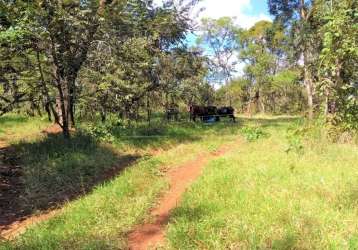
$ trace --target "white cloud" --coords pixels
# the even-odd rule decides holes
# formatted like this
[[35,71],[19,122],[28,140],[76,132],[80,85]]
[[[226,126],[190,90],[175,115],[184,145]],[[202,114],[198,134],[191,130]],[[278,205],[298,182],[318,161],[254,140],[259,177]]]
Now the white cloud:
[[[264,20],[272,20],[268,15],[264,13],[260,13],[253,15],[247,14],[248,11],[252,10],[253,6],[252,5],[251,0],[201,0],[196,9],[193,13],[193,17],[198,21],[204,17],[217,18],[224,17],[222,16],[236,17],[236,23],[243,28],[249,28],[253,26],[257,21]],[[162,3],[162,0],[154,0],[155,3],[160,4]],[[198,10],[202,8],[205,9],[197,15]]]

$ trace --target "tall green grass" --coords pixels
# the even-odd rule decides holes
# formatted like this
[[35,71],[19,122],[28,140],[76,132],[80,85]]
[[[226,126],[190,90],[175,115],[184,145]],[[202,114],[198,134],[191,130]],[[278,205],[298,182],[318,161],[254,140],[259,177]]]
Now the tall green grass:
[[106,173],[114,175],[117,174],[124,168],[135,161],[140,156],[132,155],[122,155],[109,145],[104,145],[98,142],[94,138],[77,132],[70,140],[65,140],[61,134],[42,137],[35,141],[27,142],[23,142],[13,145],[12,154],[19,160],[16,162],[22,166],[22,180],[24,184],[24,192],[22,196],[22,204],[31,210],[45,209],[84,194],[91,190],[92,187],[109,177]]
[[[161,127],[161,136],[154,142],[144,140],[140,146],[141,138],[131,137],[121,139],[122,134],[143,134],[143,130],[125,131],[116,137],[116,141],[110,145],[85,134],[79,133],[73,136],[71,141],[64,140],[60,135],[43,138],[34,142],[25,142],[15,145],[17,152],[21,152],[21,160],[25,170],[25,184],[29,190],[28,201],[45,205],[48,197],[65,195],[75,190],[84,193],[76,200],[66,203],[57,216],[28,230],[22,235],[9,242],[0,242],[0,249],[124,249],[127,243],[126,238],[127,233],[137,224],[148,218],[148,212],[151,207],[155,206],[157,197],[166,190],[167,184],[164,172],[185,162],[193,159],[204,152],[214,151],[221,145],[235,140],[240,126],[236,124],[217,124],[213,126],[207,126],[199,124],[169,124]],[[154,157],[149,154],[140,154],[137,159],[120,172],[114,172],[111,180],[94,183],[97,177],[107,170],[122,164],[121,156],[132,155],[137,146],[141,150],[149,150],[153,147],[160,148],[163,144],[162,152]],[[86,196],[84,191],[90,191]],[[180,133],[181,139],[177,138]]]
[[203,175],[185,196],[181,205],[174,211],[167,233],[168,249],[358,249],[358,146],[329,143],[312,138],[312,134],[301,141],[304,152],[287,151],[290,141],[286,131],[289,126],[298,128],[299,124],[266,121],[258,121],[272,136],[243,144],[233,152],[210,163]]
[[[237,131],[238,126],[234,124],[227,126],[220,124],[213,126],[208,126],[198,123],[168,123],[157,121],[152,122],[150,126],[146,123],[137,123],[130,127],[125,126],[111,122],[104,124],[97,123],[93,124],[80,123],[77,132],[73,134],[71,140],[63,139],[62,134],[52,135],[44,135],[40,131],[51,124],[39,118],[31,118],[11,114],[0,118],[1,128],[7,143],[11,144],[11,149],[6,152],[7,165],[22,165],[22,173],[21,180],[23,187],[19,196],[18,210],[25,210],[26,214],[58,206],[67,201],[73,199],[90,191],[97,185],[119,174],[124,168],[132,165],[141,158],[167,150],[180,144],[186,144],[198,142],[205,144],[207,139],[213,141],[213,137],[219,133],[228,135]],[[114,139],[110,141],[102,140],[104,132]]]

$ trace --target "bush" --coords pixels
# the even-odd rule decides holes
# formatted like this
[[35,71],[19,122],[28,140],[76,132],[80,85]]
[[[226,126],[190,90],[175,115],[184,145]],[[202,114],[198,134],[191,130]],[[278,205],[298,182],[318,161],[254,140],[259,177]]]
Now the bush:
[[111,127],[105,124],[90,124],[84,129],[85,133],[86,133],[92,137],[93,137],[101,141],[108,142],[113,142],[114,140],[114,138],[111,132]]
[[125,128],[123,124],[123,121],[117,117],[113,117],[111,116],[103,123],[104,122],[99,122],[88,124],[84,127],[82,127],[83,132],[94,138],[95,138],[100,141],[113,143],[115,141],[115,137],[114,135],[115,131],[119,128],[121,129]]
[[244,136],[246,140],[250,142],[255,141],[263,137],[266,137],[268,134],[261,129],[261,128],[257,126],[252,126],[254,127],[243,127],[241,130],[241,132]]
[[285,151],[286,153],[293,152],[300,155],[304,154],[304,150],[303,139],[307,132],[307,127],[303,127],[297,128],[292,127],[287,129],[286,139],[288,140],[288,147]]

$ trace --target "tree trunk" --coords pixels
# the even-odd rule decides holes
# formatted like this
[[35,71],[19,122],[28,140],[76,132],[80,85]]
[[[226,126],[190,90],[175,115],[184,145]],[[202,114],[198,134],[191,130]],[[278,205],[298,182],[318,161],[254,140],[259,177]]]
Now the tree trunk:
[[47,113],[48,118],[49,122],[52,122],[52,118],[51,114],[50,105],[48,101],[46,101],[44,105],[46,113]]
[[70,75],[67,81],[69,93],[69,97],[68,98],[69,100],[68,105],[68,109],[70,121],[69,123],[71,128],[75,127],[75,105],[74,107],[75,99],[75,79],[78,77]]
[[325,97],[324,110],[324,114],[326,118],[327,119],[329,112],[329,92],[327,89],[325,92]]
[[[311,121],[314,117],[313,94],[313,83],[312,79],[311,74],[308,67],[309,63],[309,48],[307,44],[307,41],[304,41],[305,45],[304,46],[303,56],[304,64],[304,84],[306,89],[307,95],[308,115],[308,117]],[[307,23],[309,18],[305,8],[305,0],[300,0],[300,13],[301,21],[305,23]]]
[[104,123],[106,120],[106,113],[103,109],[100,113],[101,118],[101,122]]
[[260,112],[264,114],[266,113],[266,109],[263,99],[262,95],[261,94],[258,100],[258,101],[260,105]]
[[147,121],[149,125],[151,121],[151,113],[150,102],[148,94],[147,97],[147,101],[146,105],[147,111]]
[[69,93],[68,82],[63,80],[57,86],[57,87],[59,94],[57,98],[56,99],[56,111],[59,117],[59,118],[58,122],[61,127],[63,131],[63,134],[65,138],[70,138],[70,134],[71,122],[70,118],[71,100]]
[[308,113],[308,117],[311,121],[314,117],[314,113],[313,98],[313,85],[311,77],[306,65],[304,65],[304,84],[306,88],[307,96]]
[[55,118],[55,122],[58,122],[58,117],[56,113],[54,111],[49,94],[49,90],[46,83],[44,76],[40,58],[40,53],[37,49],[36,54],[37,58],[38,68],[40,75],[42,86],[41,90],[45,100],[44,106],[48,116],[48,120],[52,123],[51,112],[52,111]]

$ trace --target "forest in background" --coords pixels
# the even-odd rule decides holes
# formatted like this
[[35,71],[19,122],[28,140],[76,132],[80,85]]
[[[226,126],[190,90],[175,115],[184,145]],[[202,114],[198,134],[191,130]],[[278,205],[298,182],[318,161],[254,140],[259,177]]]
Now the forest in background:
[[[358,128],[358,23],[357,0],[292,0],[288,1],[270,0],[267,3],[274,22],[260,21],[247,30],[239,27],[240,21],[229,17],[214,19],[203,19],[199,24],[192,20],[191,15],[197,1],[167,1],[160,7],[149,1],[138,0],[62,1],[10,1],[0,0],[0,115],[16,111],[35,116],[45,114],[62,128],[64,136],[69,138],[71,128],[76,126],[76,121],[106,121],[110,117],[116,117],[117,123],[124,124],[140,120],[151,120],[154,113],[163,112],[174,105],[184,113],[191,104],[234,106],[237,113],[302,114],[311,119],[320,117],[335,135],[345,132],[354,134]],[[187,35],[197,33],[197,42],[193,44],[187,41]],[[238,65],[243,65],[242,75],[238,76],[237,72]]]
[[[159,6],[148,0],[0,0],[0,250],[25,249],[151,249],[150,246],[169,249],[358,249],[358,45],[357,0],[277,0],[259,1],[268,6],[272,21],[261,20],[248,29],[239,26],[246,21],[231,17],[197,19],[196,14],[201,1],[191,0],[166,1]],[[236,123],[224,116],[220,122],[205,120],[193,122],[188,119],[192,114],[192,106],[207,109],[231,106],[235,108]],[[161,240],[154,242],[147,238],[149,230],[152,238]]]

